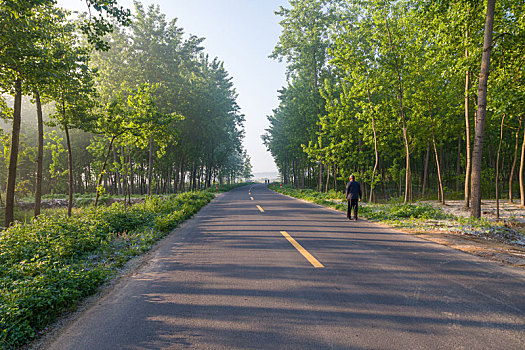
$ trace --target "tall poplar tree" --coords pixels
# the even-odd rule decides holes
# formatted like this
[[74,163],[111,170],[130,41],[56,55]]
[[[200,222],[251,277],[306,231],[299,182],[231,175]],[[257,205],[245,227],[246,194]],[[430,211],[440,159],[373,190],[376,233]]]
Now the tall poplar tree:
[[493,45],[492,41],[494,20],[495,6],[496,0],[487,0],[486,16],[486,20],[484,32],[484,38],[483,51],[479,81],[477,110],[474,145],[472,157],[471,191],[472,195],[472,206],[471,213],[473,217],[478,218],[481,216],[481,195],[482,157],[485,128],[485,122],[487,107],[487,88],[490,64],[490,57]]

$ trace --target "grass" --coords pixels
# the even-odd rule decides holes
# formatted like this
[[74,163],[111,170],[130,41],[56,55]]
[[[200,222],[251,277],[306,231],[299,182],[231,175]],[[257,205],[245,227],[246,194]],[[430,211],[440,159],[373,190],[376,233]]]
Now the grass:
[[[525,246],[525,236],[516,228],[509,223],[501,222],[492,222],[483,218],[479,219],[457,217],[427,203],[416,203],[404,204],[395,200],[385,204],[360,203],[359,213],[369,220],[383,223],[393,227],[406,229],[417,232],[438,231],[456,233],[473,236],[484,239],[493,240],[504,243]],[[343,211],[347,211],[347,204],[345,200],[344,193],[333,191],[322,193],[309,189],[295,189],[288,185],[284,185],[276,184],[269,187],[274,190],[293,197],[305,200],[321,205]]]
[[[72,217],[67,217],[67,207],[44,208],[38,220],[33,220],[33,210],[15,209],[16,224],[0,233],[0,349],[12,349],[20,347],[36,337],[42,329],[63,312],[74,309],[80,300],[94,293],[100,285],[112,277],[128,260],[149,250],[153,244],[195,213],[219,193],[247,184],[239,183],[208,188],[204,191],[190,192],[174,195],[132,196],[136,198],[143,198],[142,202],[128,206],[121,202],[95,209],[91,206],[94,199],[94,194],[75,195]],[[102,195],[102,203],[108,203],[118,197]],[[67,199],[66,195],[44,196],[44,199]],[[26,198],[23,202],[32,203],[34,198]]]
[[[34,209],[24,209],[30,204],[34,204],[34,197],[29,196],[20,199],[19,201],[23,206],[16,206],[14,212],[14,220],[23,224],[26,224],[30,222],[34,216]],[[76,213],[81,213],[86,208],[93,205],[95,198],[95,194],[91,193],[86,193],[84,194],[74,194],[73,199],[73,216]],[[246,185],[251,183],[233,183],[235,184],[215,185],[203,190],[210,193],[217,193],[226,192],[234,188]],[[41,214],[50,217],[58,217],[67,214],[67,209],[65,206],[58,206],[50,208],[41,208]],[[114,195],[104,194],[99,197],[99,205],[109,205],[114,202],[120,200],[124,201],[124,197]],[[68,195],[66,194],[47,194],[42,197],[42,200],[61,200],[67,203]],[[0,207],[0,218],[3,218],[0,224],[0,228],[3,224],[4,212],[5,209],[3,203]],[[147,196],[141,195],[131,195],[132,199],[143,199]],[[154,195],[150,197],[165,197],[165,195]]]
[[6,349],[17,348],[36,337],[43,328],[65,311],[74,309],[79,300],[95,292],[99,286],[113,276],[126,261],[150,249],[155,242],[166,235],[179,224],[190,217],[216,196],[208,191],[182,193],[178,195],[149,197],[141,203],[130,206],[121,203],[95,208],[75,208],[72,218],[65,216],[65,209],[55,209],[50,215],[44,214],[37,220],[31,220],[25,224],[19,222],[0,233],[0,348]]

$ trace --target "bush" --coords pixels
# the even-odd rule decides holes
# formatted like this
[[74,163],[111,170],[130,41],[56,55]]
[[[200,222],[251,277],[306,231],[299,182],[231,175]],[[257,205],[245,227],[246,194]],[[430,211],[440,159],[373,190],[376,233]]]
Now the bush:
[[[367,203],[360,206],[360,211],[364,217],[374,220],[396,220],[409,218],[422,219],[451,219],[455,217],[445,213],[440,209],[436,208],[429,204],[406,204],[395,202],[392,204],[371,204]],[[346,210],[347,206],[343,192],[331,190],[325,193],[321,193],[310,189],[295,189],[288,185],[282,187],[270,187],[278,192],[294,197],[310,201],[322,205],[334,208],[340,210]]]
[[440,209],[436,208],[429,204],[392,204],[388,205],[368,205],[363,208],[363,213],[367,218],[375,220],[395,220],[411,218],[414,219],[422,219],[427,220],[431,219],[435,220],[450,219],[454,219],[454,215],[447,214]]
[[210,192],[189,192],[162,198],[147,198],[144,202],[128,207],[121,203],[116,203],[108,207],[90,208],[84,209],[80,215],[69,218],[65,216],[48,217],[44,215],[26,225],[17,224],[0,233],[0,348],[8,348],[19,347],[35,337],[38,332],[64,311],[74,308],[79,300],[92,293],[119,267],[132,257],[149,249],[154,242],[168,233],[181,222],[191,216],[215,196]]

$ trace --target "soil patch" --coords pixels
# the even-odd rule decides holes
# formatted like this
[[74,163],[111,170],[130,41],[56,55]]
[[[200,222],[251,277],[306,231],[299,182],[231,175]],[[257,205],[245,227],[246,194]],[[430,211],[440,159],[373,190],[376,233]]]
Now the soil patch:
[[[491,221],[501,221],[525,224],[525,207],[520,207],[519,203],[510,203],[506,200],[501,200],[499,204],[500,208],[500,218],[498,219],[496,213],[496,200],[483,200],[481,207],[483,217]],[[454,200],[448,200],[445,205],[441,205],[439,202],[433,201],[423,201],[423,203],[427,203],[443,210],[447,213],[453,214],[454,216],[470,217],[470,209],[464,207],[464,201]]]

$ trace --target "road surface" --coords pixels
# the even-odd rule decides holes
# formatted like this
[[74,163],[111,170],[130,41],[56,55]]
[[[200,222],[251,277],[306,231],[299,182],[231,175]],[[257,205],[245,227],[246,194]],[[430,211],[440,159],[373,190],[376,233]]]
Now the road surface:
[[385,349],[525,349],[525,273],[519,269],[507,267],[365,221],[349,222],[343,213],[323,208],[272,192],[264,184],[239,188],[219,196],[176,232],[168,237],[151,255],[151,259],[131,276],[120,281],[117,286],[74,321],[49,345],[49,349]]

